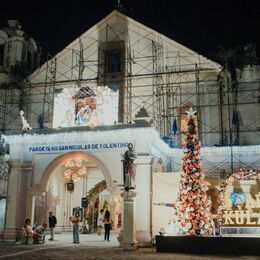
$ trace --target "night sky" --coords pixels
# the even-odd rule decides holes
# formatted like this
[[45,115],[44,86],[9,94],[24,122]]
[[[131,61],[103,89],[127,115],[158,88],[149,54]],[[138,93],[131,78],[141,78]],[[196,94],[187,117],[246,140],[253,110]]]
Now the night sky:
[[[259,64],[260,26],[260,10],[256,5],[256,0],[239,1],[187,0],[121,0],[127,15],[149,27],[158,31],[176,41],[208,57],[213,58],[213,54],[220,46],[232,48],[249,43],[256,43],[257,55]],[[65,0],[61,1],[57,0],[36,0],[32,1],[12,0],[2,0],[0,6],[0,28],[5,27],[8,19],[17,19],[21,24],[23,29],[41,45],[46,53],[46,50],[53,55],[64,48],[71,42],[115,9],[118,0]]]

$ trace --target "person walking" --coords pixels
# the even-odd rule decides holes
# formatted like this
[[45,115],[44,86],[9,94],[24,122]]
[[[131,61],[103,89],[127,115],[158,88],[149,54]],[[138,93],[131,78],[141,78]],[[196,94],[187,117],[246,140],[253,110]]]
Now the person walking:
[[108,242],[111,240],[109,240],[111,227],[112,223],[112,220],[111,215],[109,210],[106,210],[103,220],[104,225],[105,227],[105,231],[104,240]]
[[49,212],[49,221],[50,233],[51,237],[48,239],[51,241],[55,240],[54,239],[54,229],[57,223],[57,219],[56,218],[53,214],[53,212]]
[[98,224],[97,222],[98,226],[98,236],[101,236],[101,232],[103,225],[103,216],[104,210],[102,209],[101,208],[98,220]]
[[79,244],[79,222],[81,222],[80,216],[79,212],[76,211],[73,217],[72,215],[70,218],[70,220],[73,224],[73,243],[75,243]]

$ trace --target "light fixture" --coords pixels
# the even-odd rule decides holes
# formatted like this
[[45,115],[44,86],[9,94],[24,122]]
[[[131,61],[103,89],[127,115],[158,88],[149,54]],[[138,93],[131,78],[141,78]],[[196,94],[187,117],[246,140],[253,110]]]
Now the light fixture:
[[63,166],[65,167],[64,176],[69,182],[73,182],[74,183],[80,180],[80,177],[87,173],[86,165],[85,167],[81,159],[76,159],[74,160],[70,160]]

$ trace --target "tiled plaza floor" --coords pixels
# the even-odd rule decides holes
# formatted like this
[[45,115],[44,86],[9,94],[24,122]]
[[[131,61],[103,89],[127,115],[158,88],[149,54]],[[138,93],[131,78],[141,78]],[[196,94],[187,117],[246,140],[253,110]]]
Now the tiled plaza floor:
[[55,238],[54,241],[48,241],[49,235],[46,236],[47,239],[45,244],[33,245],[17,245],[2,243],[0,245],[0,259],[16,259],[20,260],[25,259],[46,259],[50,260],[59,259],[63,260],[68,259],[120,259],[124,260],[133,259],[154,259],[163,260],[165,259],[184,260],[188,259],[201,260],[237,259],[260,259],[253,256],[221,256],[193,255],[170,253],[157,253],[155,249],[151,248],[145,248],[134,251],[125,251],[120,248],[117,239],[117,234],[112,234],[110,242],[106,242],[103,240],[103,236],[98,236],[95,234],[80,234],[80,244],[78,245],[72,243],[72,233],[68,232],[64,232],[61,234],[55,234]]

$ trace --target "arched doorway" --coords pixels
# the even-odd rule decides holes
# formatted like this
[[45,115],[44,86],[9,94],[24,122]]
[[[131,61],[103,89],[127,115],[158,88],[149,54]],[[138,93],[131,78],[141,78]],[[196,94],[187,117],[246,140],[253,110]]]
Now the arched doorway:
[[[87,197],[89,192],[95,185],[103,180],[106,182],[105,194],[111,199],[118,196],[113,186],[112,178],[106,166],[99,159],[92,155],[84,152],[69,152],[58,157],[49,164],[43,173],[40,183],[40,187],[35,187],[33,192],[34,196],[33,205],[34,223],[40,224],[48,219],[48,212],[51,211],[56,215],[58,227],[60,231],[71,229],[71,224],[68,218],[72,215],[75,208],[81,209],[81,202],[82,198]],[[83,216],[82,226],[85,226],[85,218],[85,212],[82,207],[82,218]],[[75,177],[73,172],[76,168],[79,174]],[[73,182],[73,189],[70,189],[68,183],[70,183]],[[110,206],[112,211],[114,206],[111,202]],[[101,203],[97,207],[102,207]],[[36,189],[39,191],[37,195]]]

